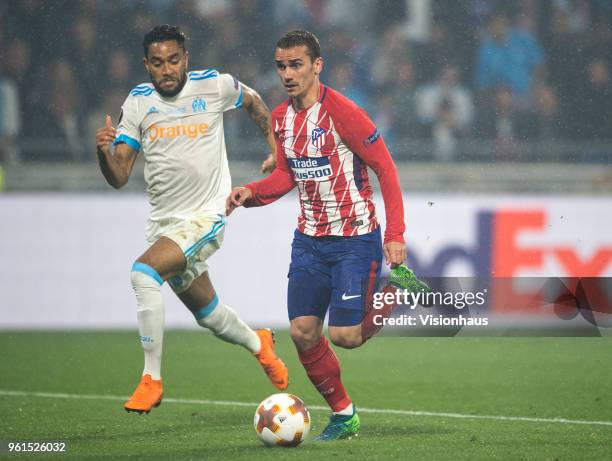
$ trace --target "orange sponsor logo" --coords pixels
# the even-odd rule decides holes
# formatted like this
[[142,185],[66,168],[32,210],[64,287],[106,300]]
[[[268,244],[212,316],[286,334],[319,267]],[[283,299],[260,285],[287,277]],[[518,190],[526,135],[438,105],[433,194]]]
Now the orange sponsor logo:
[[158,139],[170,139],[185,136],[191,139],[194,139],[207,133],[209,128],[208,124],[204,123],[200,123],[198,124],[182,124],[165,127],[160,127],[156,125],[152,125],[148,130],[148,136],[150,141],[154,141]]

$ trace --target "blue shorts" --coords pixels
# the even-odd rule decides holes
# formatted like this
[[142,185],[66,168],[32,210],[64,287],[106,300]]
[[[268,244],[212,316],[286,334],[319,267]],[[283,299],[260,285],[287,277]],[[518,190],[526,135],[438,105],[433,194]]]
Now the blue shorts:
[[365,235],[347,237],[330,236],[320,237],[310,237],[296,230],[292,246],[291,262],[288,275],[288,312],[290,320],[302,316],[316,316],[323,320],[329,307],[329,316],[328,325],[333,326],[353,326],[362,322],[368,290],[374,290],[381,272],[382,254],[382,246],[380,228]]

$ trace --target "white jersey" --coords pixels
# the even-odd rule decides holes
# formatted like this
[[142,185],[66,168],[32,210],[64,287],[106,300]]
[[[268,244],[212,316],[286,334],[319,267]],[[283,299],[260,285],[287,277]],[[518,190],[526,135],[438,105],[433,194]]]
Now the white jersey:
[[231,182],[224,139],[223,112],[241,106],[243,97],[240,83],[229,74],[220,74],[214,69],[189,72],[184,88],[176,96],[169,98],[161,96],[150,82],[135,87],[124,102],[115,144],[125,143],[136,150],[142,149],[145,159],[145,177],[149,199],[152,208],[150,218],[151,223],[158,223],[173,218],[186,219],[196,213],[224,214],[225,200],[231,190]]

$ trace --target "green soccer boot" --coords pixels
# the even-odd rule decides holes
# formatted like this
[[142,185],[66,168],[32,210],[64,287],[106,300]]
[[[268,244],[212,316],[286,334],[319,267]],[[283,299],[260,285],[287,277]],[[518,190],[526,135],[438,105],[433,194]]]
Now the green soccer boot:
[[357,436],[360,426],[360,420],[355,408],[351,416],[346,415],[332,414],[329,422],[325,429],[313,440],[318,441],[328,441],[344,439],[350,439],[353,437]]
[[389,283],[396,287],[412,292],[424,292],[428,293],[432,291],[426,283],[418,279],[412,270],[406,264],[401,264],[390,270]]

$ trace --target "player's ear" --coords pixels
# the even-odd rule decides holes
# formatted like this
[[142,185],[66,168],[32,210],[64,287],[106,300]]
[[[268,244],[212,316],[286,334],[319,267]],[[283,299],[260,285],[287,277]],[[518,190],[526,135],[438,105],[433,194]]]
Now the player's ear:
[[150,75],[150,72],[147,58],[145,58],[147,57],[143,58],[143,64],[145,68],[145,69]]
[[315,72],[315,75],[319,75],[322,71],[324,62],[322,57],[317,57],[319,58],[316,58],[313,64]]

